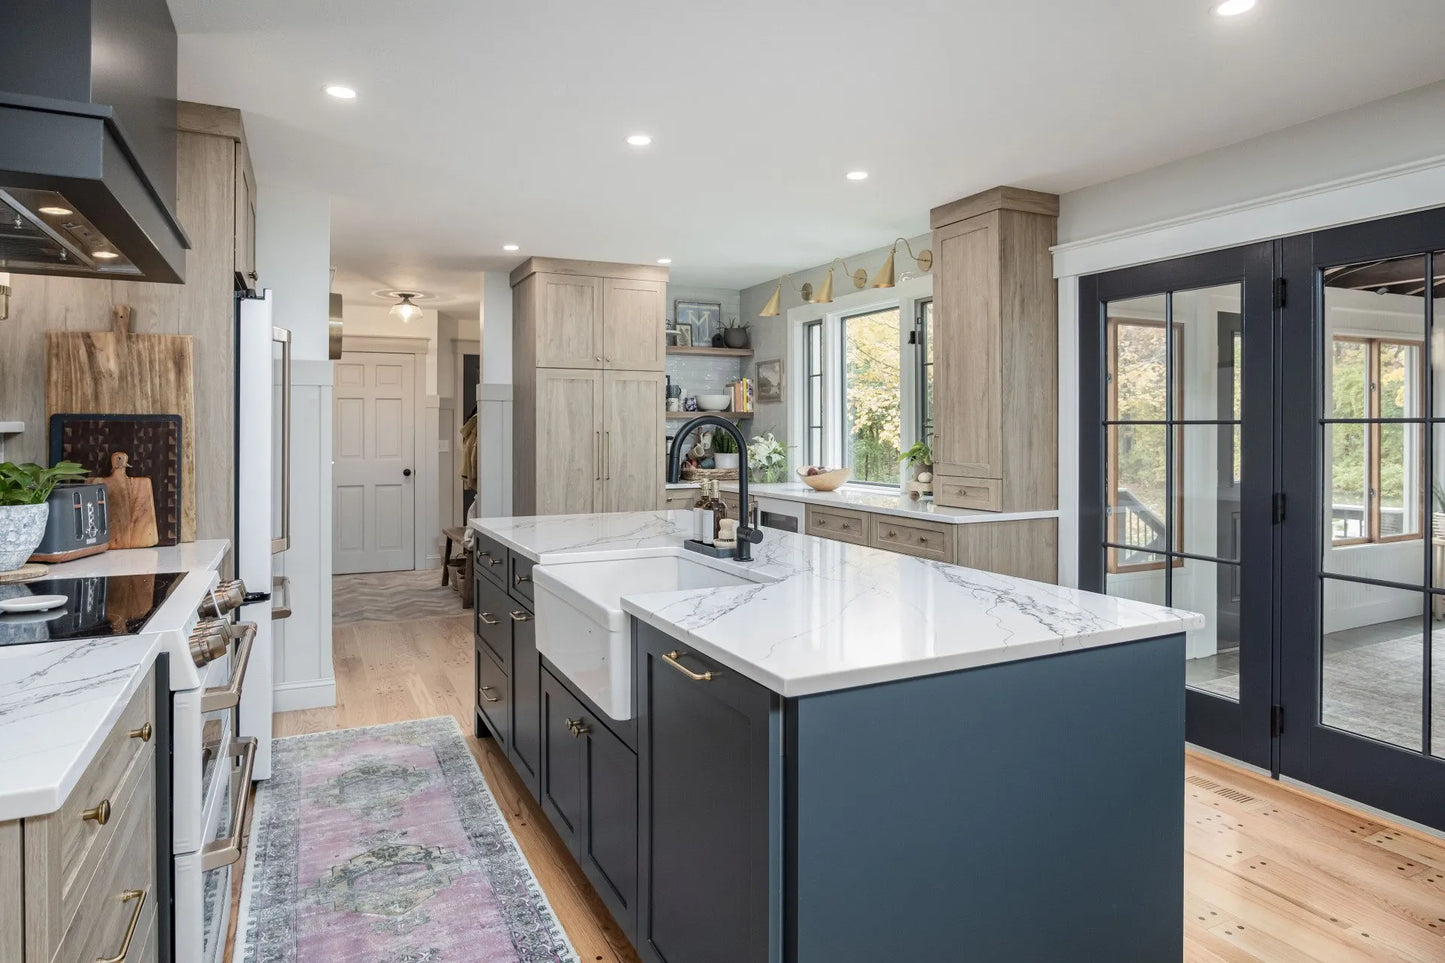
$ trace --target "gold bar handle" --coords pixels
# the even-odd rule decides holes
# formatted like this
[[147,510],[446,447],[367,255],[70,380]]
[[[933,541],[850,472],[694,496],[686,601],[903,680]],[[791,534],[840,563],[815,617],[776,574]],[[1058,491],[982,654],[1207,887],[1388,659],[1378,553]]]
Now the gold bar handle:
[[111,813],[111,805],[108,799],[103,799],[94,807],[83,811],[81,815],[83,820],[96,822],[100,826],[104,826],[108,823]]
[[143,890],[127,890],[122,893],[122,902],[137,902],[124,937],[123,943],[118,954],[112,957],[97,958],[95,963],[122,963],[128,954],[131,944],[147,898],[147,892]]
[[129,737],[139,739],[144,743],[149,742],[153,735],[153,728],[151,722],[146,722],[141,727],[134,729],[129,732]]
[[231,756],[242,758],[240,797],[233,810],[231,832],[228,840],[220,840],[207,844],[201,851],[201,869],[205,873],[237,862],[241,856],[243,833],[250,804],[257,741],[255,737],[240,737],[232,740]]
[[525,622],[530,620],[532,616],[524,611],[513,611],[509,613],[512,620],[516,622]]
[[693,681],[713,681],[716,675],[711,671],[706,671],[702,673],[697,673],[684,666],[679,660],[683,654],[676,649],[662,655],[663,660]]
[[487,695],[488,692],[495,690],[493,686],[481,686],[480,690],[485,701],[492,703],[500,702],[499,698]]
[[486,612],[482,612],[478,614],[480,619],[485,625],[494,626],[500,624],[499,620],[491,617],[491,613]]
[[232,668],[232,678],[229,685],[208,688],[203,691],[201,699],[201,711],[205,713],[236,707],[239,703],[257,631],[256,623],[240,623],[242,634],[236,650],[236,659]]

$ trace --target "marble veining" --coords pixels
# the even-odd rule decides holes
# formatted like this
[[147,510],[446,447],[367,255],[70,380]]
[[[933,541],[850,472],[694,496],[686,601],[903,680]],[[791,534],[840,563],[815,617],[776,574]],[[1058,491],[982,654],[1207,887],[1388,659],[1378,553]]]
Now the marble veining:
[[153,635],[120,637],[0,648],[0,821],[46,814],[59,809],[153,664],[164,643]]
[[[906,493],[891,489],[847,484],[834,492],[819,492],[800,482],[753,484],[749,486],[751,496],[771,498],[819,506],[859,510],[905,518],[913,518],[949,524],[962,524],[1056,518],[1060,515],[1057,510],[995,512],[937,506],[931,497],[915,499]],[[723,490],[738,493],[736,482],[724,482],[721,486]],[[686,487],[698,487],[695,482]]]
[[[768,530],[749,564],[721,560],[721,565],[743,577],[764,580],[750,585],[623,596],[623,610],[784,696],[803,695],[1190,631],[1205,626],[1201,615],[808,536]],[[542,566],[585,560],[634,558],[679,551],[691,516],[684,512],[644,513],[477,520],[473,525]]]

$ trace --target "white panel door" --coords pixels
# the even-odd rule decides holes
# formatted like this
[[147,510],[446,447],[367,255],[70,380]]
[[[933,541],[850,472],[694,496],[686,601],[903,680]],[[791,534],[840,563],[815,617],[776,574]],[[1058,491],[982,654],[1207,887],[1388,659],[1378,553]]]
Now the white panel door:
[[333,570],[335,574],[411,570],[415,567],[414,517],[415,481],[414,416],[415,356],[402,354],[348,352],[334,364],[333,483]]

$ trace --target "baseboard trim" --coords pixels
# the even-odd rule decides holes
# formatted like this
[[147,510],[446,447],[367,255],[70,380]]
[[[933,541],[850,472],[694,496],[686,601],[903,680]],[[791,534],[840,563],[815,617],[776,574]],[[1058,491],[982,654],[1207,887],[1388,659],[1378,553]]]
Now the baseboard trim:
[[274,701],[273,712],[280,712],[332,707],[336,705],[336,687],[334,679],[320,679],[311,681],[278,683],[273,686]]

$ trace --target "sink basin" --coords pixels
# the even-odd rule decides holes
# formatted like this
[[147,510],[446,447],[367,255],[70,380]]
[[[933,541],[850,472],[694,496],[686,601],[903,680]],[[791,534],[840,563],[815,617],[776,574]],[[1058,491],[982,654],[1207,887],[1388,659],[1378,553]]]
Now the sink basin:
[[633,717],[633,660],[629,618],[621,609],[622,596],[750,585],[756,581],[682,553],[647,557],[539,565],[533,572],[537,648],[584,694],[612,718],[623,722]]

